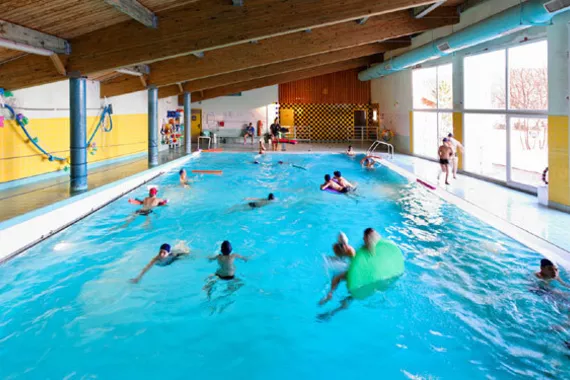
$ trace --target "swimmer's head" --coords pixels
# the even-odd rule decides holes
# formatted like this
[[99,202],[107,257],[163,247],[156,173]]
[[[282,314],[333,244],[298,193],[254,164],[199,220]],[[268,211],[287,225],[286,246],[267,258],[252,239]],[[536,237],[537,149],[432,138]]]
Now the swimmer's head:
[[352,145],[349,145],[348,148],[348,150],[352,150]]
[[328,174],[324,176],[325,181],[327,181],[327,182],[331,180],[330,174],[329,176]]
[[550,260],[546,259],[542,259],[540,263],[542,277],[548,279],[552,279],[556,277],[557,275],[557,269],[556,267]]
[[232,251],[232,247],[230,242],[228,241],[224,241],[221,246],[221,253],[224,255],[230,255]]
[[449,133],[448,136],[448,138],[453,138],[454,137],[453,133]]
[[254,164],[259,164],[259,161],[255,160],[257,161],[254,161]]
[[372,228],[367,228],[364,232],[364,238],[363,236],[364,241],[367,246],[374,246],[377,242],[379,238],[379,234]]
[[152,197],[156,196],[158,192],[158,189],[154,187],[149,190],[149,196]]
[[443,142],[445,143],[449,141],[448,138],[443,138]]
[[278,164],[284,164],[284,162],[282,161],[278,161]]
[[340,178],[341,177],[341,173],[340,171],[336,171],[333,173],[336,178]]
[[168,256],[169,255],[171,251],[171,247],[169,244],[165,243],[166,244],[162,244],[160,248],[159,255],[162,257]]
[[181,169],[179,172],[179,175],[181,175],[185,174],[185,169]]
[[275,199],[274,196],[273,192],[272,194],[271,192],[268,196],[268,200],[269,200],[271,201]]
[[338,236],[338,243],[348,245],[348,239],[346,235],[342,232],[340,232]]

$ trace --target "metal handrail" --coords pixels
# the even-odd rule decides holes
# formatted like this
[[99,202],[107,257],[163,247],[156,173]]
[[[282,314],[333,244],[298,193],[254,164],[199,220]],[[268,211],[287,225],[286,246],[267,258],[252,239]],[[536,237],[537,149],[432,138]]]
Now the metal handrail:
[[379,146],[383,145],[387,146],[388,150],[389,155],[390,153],[390,158],[394,158],[394,146],[391,144],[384,142],[385,141],[376,140],[370,147],[367,151],[366,154],[368,156],[372,154]]

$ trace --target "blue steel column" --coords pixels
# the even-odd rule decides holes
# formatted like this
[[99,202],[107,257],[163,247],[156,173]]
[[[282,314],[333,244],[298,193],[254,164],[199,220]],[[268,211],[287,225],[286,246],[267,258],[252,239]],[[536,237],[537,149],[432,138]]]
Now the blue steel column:
[[148,162],[150,166],[154,166],[158,165],[158,90],[156,86],[149,86],[148,89]]
[[71,191],[82,191],[88,189],[87,176],[87,153],[86,106],[86,82],[85,78],[70,78],[70,159],[70,169]]
[[184,92],[184,130],[185,152],[187,154],[191,154],[191,92]]

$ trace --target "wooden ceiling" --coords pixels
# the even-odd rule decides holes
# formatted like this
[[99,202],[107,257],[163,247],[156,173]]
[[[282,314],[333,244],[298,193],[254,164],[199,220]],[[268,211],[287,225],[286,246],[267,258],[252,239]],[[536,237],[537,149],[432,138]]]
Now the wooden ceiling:
[[[101,82],[101,96],[112,96],[143,90],[149,85],[159,86],[160,97],[179,94],[189,90],[198,100],[248,89],[253,86],[283,83],[274,81],[290,81],[293,75],[322,74],[332,69],[344,70],[358,64],[365,66],[381,61],[382,52],[410,45],[408,36],[459,22],[458,7],[464,0],[450,0],[421,19],[413,18],[413,8],[433,4],[436,0],[385,0],[372,2],[368,0],[243,0],[244,6],[234,6],[231,0],[139,0],[138,3],[154,13],[158,20],[158,28],[149,28],[108,4],[109,0],[2,0],[0,4],[0,20],[23,26],[68,40],[71,46],[70,55],[58,55],[68,73],[80,74]],[[0,88],[17,89],[39,85],[65,79],[49,57],[0,48]],[[117,73],[116,69],[147,63],[151,72],[142,76],[133,76]],[[137,0],[121,0],[122,3],[137,3]]]

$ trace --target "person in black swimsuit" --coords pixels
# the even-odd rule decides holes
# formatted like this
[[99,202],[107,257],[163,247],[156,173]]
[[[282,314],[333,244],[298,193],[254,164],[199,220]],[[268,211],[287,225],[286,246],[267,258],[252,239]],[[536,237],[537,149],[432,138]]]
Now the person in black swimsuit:
[[445,173],[445,185],[449,185],[448,178],[449,180],[449,167],[450,159],[452,158],[453,152],[452,148],[449,146],[449,142],[447,138],[444,138],[442,145],[438,148],[439,162],[442,170],[440,174],[438,174],[438,182],[442,173]]
[[245,199],[251,201],[247,205],[253,209],[256,208],[259,208],[267,205],[275,200],[274,194],[270,193],[267,198],[267,199],[253,198],[249,198]]

